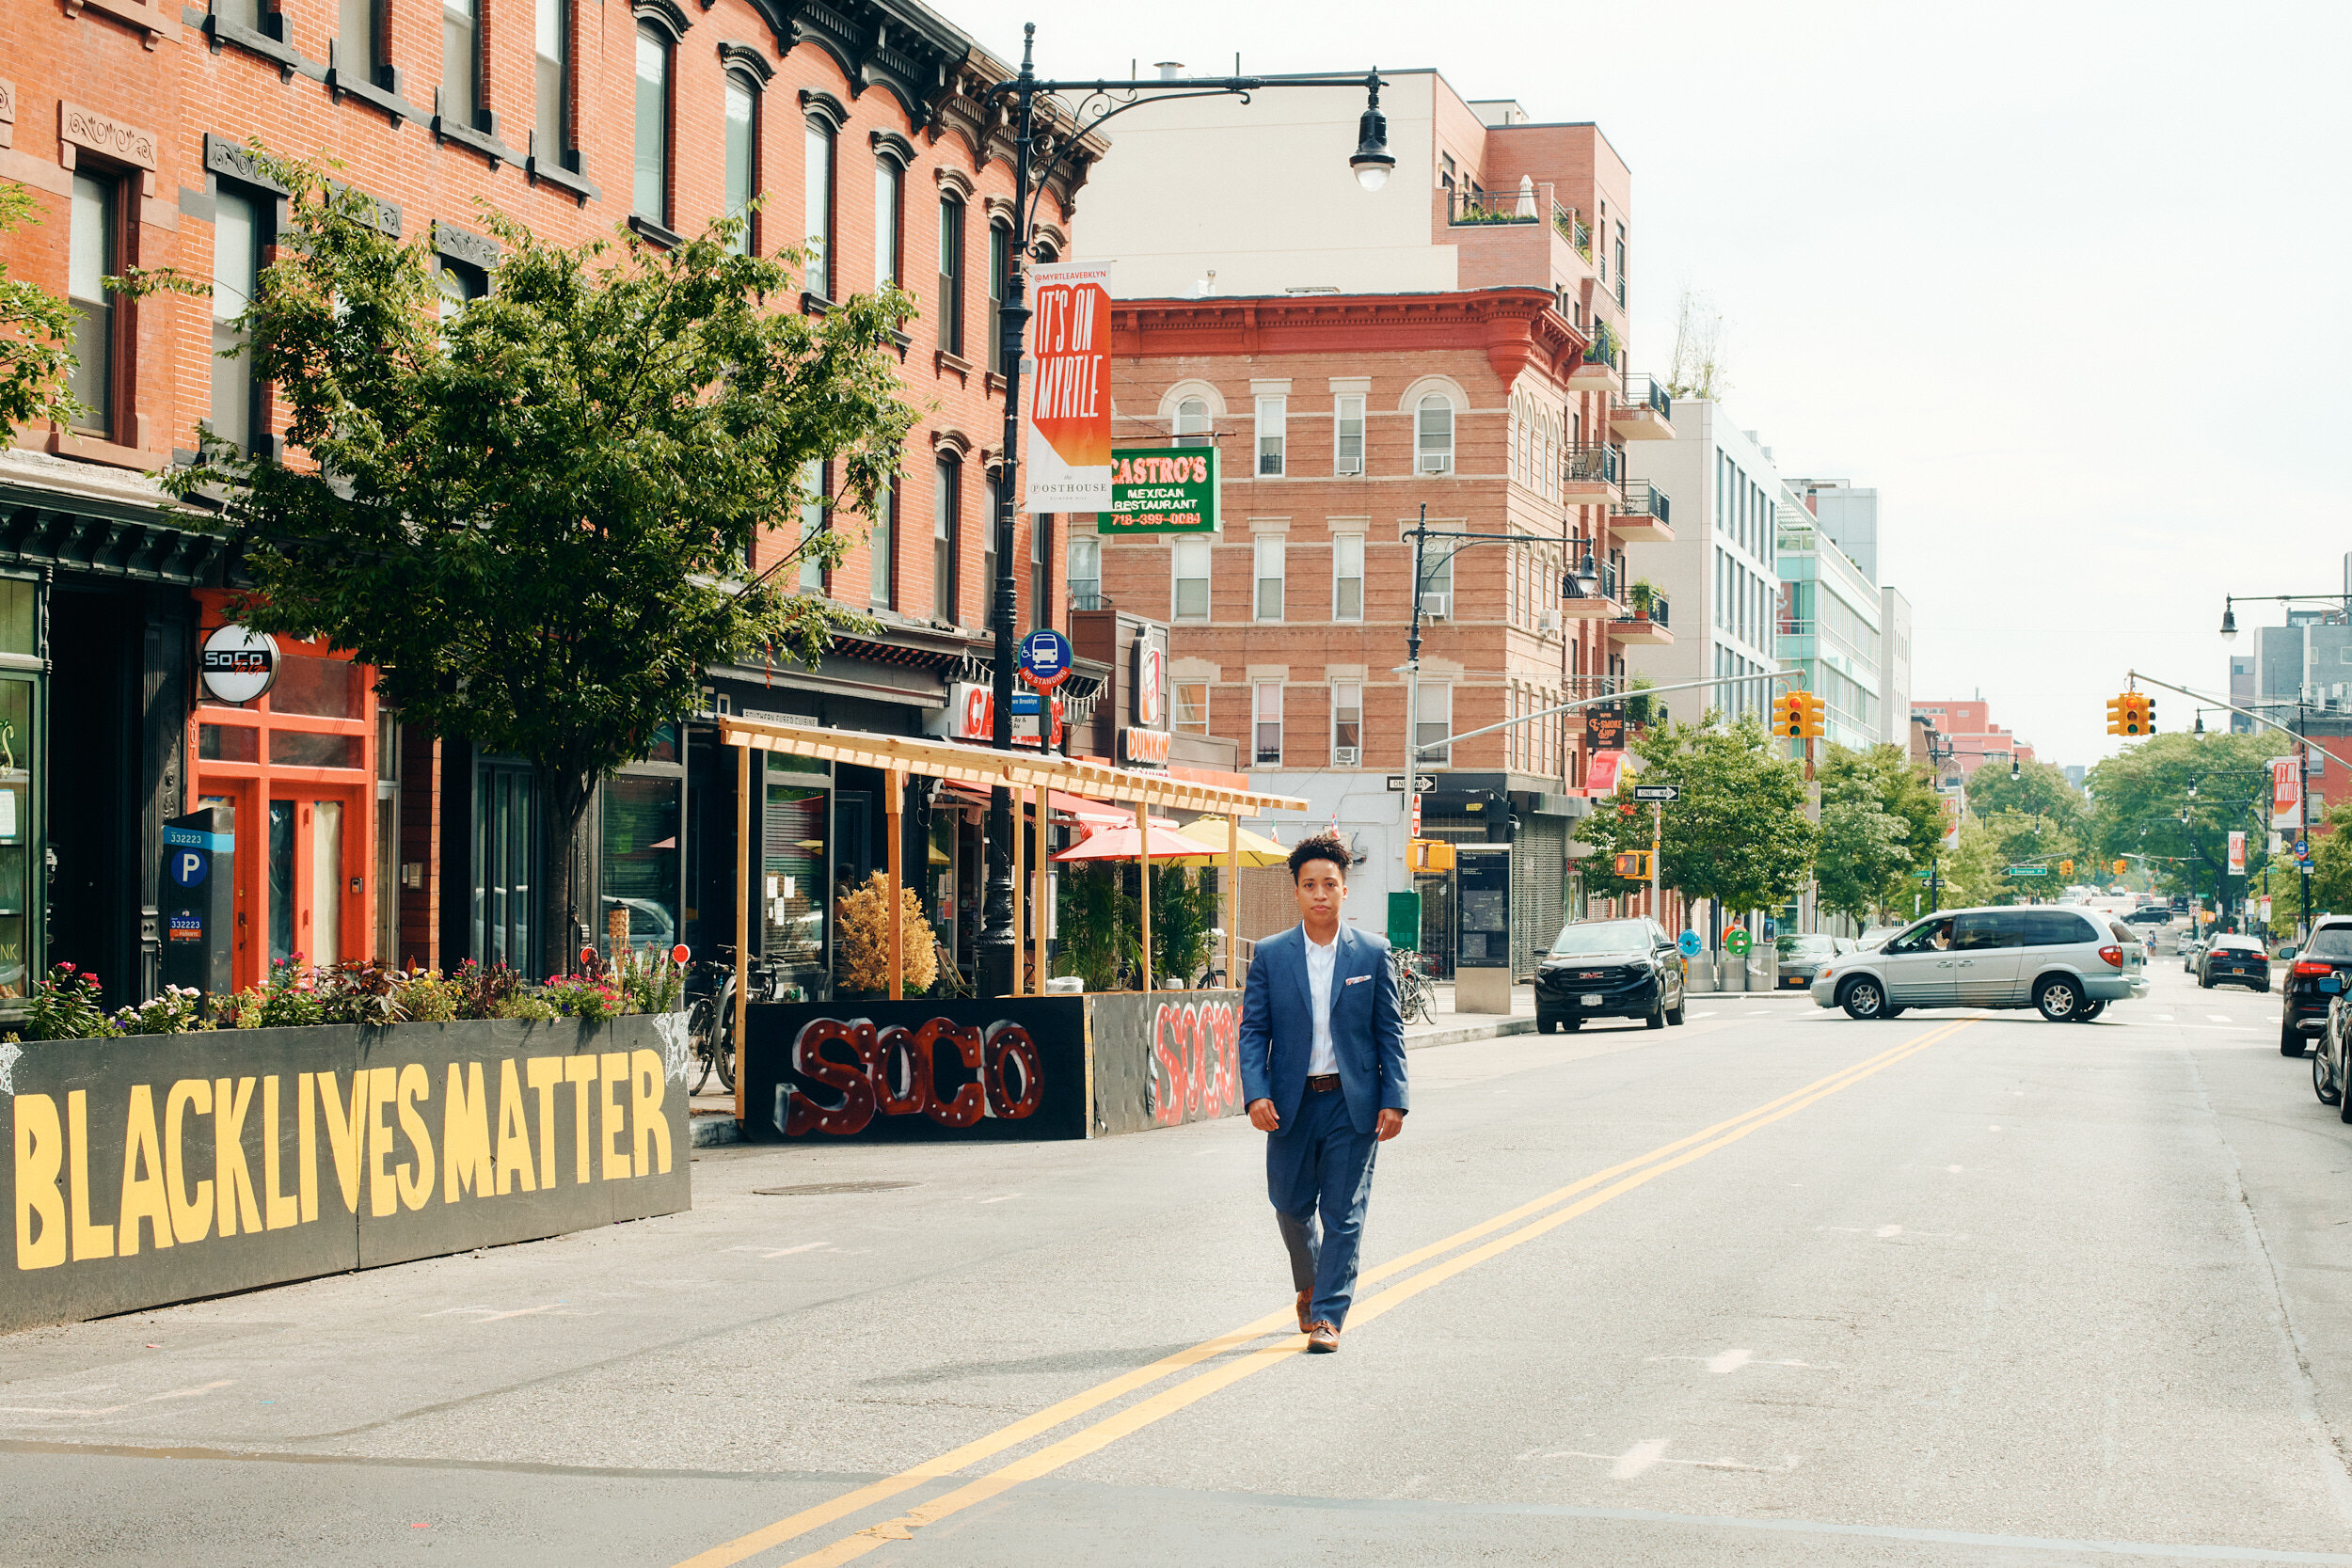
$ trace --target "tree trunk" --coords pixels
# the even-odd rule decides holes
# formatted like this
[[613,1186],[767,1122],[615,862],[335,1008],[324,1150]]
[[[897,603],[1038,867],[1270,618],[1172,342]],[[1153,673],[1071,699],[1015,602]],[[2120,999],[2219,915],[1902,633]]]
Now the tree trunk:
[[583,895],[593,897],[594,889],[583,888],[580,830],[593,797],[593,783],[577,770],[544,767],[538,770],[542,799],[546,803],[545,879],[549,894],[544,908],[541,974],[533,979],[579,972],[580,948],[595,943],[595,930],[581,936]]

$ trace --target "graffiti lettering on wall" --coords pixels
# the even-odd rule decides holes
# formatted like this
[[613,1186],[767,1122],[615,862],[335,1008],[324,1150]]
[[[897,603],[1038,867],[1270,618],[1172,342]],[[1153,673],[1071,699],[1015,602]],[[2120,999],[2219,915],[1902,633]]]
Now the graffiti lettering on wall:
[[924,1117],[945,1128],[971,1128],[986,1117],[1020,1120],[1035,1114],[1042,1099],[1045,1083],[1039,1053],[1026,1028],[1002,1020],[984,1026],[936,1017],[915,1027],[821,1017],[804,1022],[794,1037],[788,1064],[800,1082],[785,1081],[776,1086],[775,1126],[787,1138],[819,1132],[846,1136],[864,1132],[878,1116]]
[[1171,1125],[1229,1116],[1239,1103],[1238,1005],[1229,1000],[1158,1002],[1152,1017],[1149,1110],[1155,1125]]
[[[370,1069],[135,1083],[96,1106],[88,1090],[12,1097],[15,1265],[36,1270],[252,1234],[425,1209],[670,1173],[674,1158],[662,1056],[644,1050],[504,1058],[497,1062],[494,1096],[482,1061],[448,1062],[439,1096],[424,1062]],[[570,1161],[558,1161],[559,1128],[568,1131]]]

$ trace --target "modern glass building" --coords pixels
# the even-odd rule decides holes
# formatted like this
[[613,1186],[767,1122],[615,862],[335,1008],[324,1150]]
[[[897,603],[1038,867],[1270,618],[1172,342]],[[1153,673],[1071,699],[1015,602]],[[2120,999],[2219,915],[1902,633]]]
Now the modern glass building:
[[[1857,563],[1816,526],[1811,512],[1785,486],[1780,496],[1777,556],[1781,597],[1777,651],[1783,665],[1802,668],[1804,686],[1823,699],[1826,711],[1826,740],[1853,749],[1867,749],[1880,739],[1881,596],[1878,587]],[[1795,749],[1802,742],[1782,742]]]

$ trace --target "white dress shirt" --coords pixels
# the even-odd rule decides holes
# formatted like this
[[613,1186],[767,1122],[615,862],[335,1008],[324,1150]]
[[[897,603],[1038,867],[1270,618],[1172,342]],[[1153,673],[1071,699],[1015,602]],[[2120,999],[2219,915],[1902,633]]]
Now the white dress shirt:
[[1337,931],[1330,942],[1319,944],[1302,931],[1311,997],[1312,1038],[1307,1071],[1310,1076],[1336,1074],[1339,1069],[1330,1026],[1330,1020],[1337,952]]

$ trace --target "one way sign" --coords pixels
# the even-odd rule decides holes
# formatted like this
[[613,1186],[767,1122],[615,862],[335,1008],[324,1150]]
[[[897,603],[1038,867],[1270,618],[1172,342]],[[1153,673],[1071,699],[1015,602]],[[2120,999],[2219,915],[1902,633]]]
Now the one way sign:
[[1638,784],[1634,787],[1633,796],[1636,800],[1646,801],[1677,801],[1679,795],[1678,784]]

